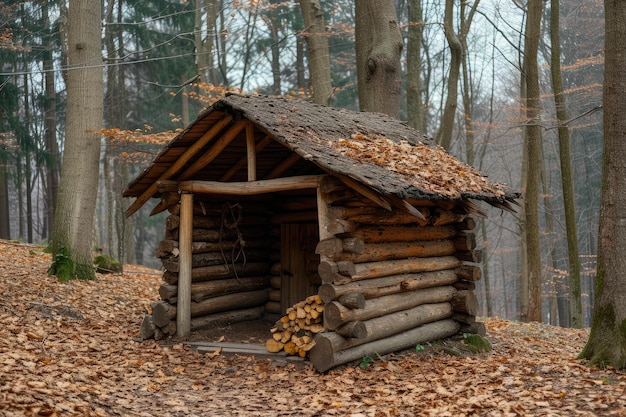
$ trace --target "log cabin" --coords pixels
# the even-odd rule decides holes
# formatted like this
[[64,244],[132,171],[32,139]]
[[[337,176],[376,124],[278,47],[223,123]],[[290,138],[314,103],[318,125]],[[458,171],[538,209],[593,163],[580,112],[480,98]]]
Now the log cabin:
[[484,215],[476,200],[510,211],[519,195],[445,152],[428,137],[387,116],[326,107],[299,100],[277,97],[230,94],[213,104],[162,149],[150,165],[125,188],[124,197],[136,197],[125,214],[130,216],[151,199],[157,199],[152,214],[168,211],[165,235],[156,252],[164,267],[160,296],[140,327],[142,338],[188,337],[190,332],[221,324],[279,316],[266,345],[268,349],[308,357],[320,372],[374,353],[384,354],[464,332],[482,332],[481,325],[475,319],[478,305],[473,283],[480,278],[481,252],[476,249],[474,217]]

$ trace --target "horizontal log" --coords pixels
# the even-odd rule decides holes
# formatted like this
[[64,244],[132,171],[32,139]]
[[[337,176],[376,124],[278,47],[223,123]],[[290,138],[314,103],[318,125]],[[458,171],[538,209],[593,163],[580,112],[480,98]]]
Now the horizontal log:
[[481,279],[481,270],[479,266],[473,265],[462,265],[455,269],[455,271],[460,279],[470,281],[477,281]]
[[208,329],[215,327],[223,327],[232,324],[247,321],[258,320],[263,317],[264,307],[260,306],[218,313],[192,318],[190,322],[191,331],[195,331],[199,330]]
[[[333,351],[329,343],[325,343],[323,338],[324,332],[317,335],[315,339],[316,344],[310,352],[310,359],[312,363],[319,372],[324,372],[334,367],[377,353],[381,355],[409,348],[414,347],[418,344],[422,344],[451,336],[457,333],[459,329],[459,324],[453,320],[445,320],[426,324],[396,335],[337,352]],[[319,337],[319,344],[317,341]]]
[[365,307],[361,309],[349,309],[345,307],[336,300],[324,305],[324,324],[325,328],[332,330],[347,322],[361,320],[361,321],[382,316],[415,307],[424,304],[431,304],[451,301],[457,290],[451,286],[443,286],[424,289],[419,291],[415,291],[395,294],[366,300]]
[[453,226],[421,226],[417,225],[409,226],[382,226],[361,226],[355,231],[344,235],[347,237],[361,237],[367,243],[376,243],[402,241],[439,240],[450,239],[456,236],[460,232]]
[[475,316],[477,313],[479,305],[477,298],[474,291],[468,290],[458,290],[454,295],[451,301],[452,308],[454,312],[462,313],[468,315]]
[[[413,273],[443,270],[456,268],[462,264],[460,260],[453,256],[445,256],[441,257],[415,258],[409,259],[393,260],[377,262],[370,262],[354,264],[354,273],[347,273],[341,274],[350,276],[351,280],[354,281],[408,273]],[[320,269],[320,275],[325,283],[324,279]]]
[[302,176],[286,177],[267,180],[240,182],[194,181],[183,181],[178,184],[179,191],[187,191],[196,194],[248,195],[266,194],[283,191],[306,189],[309,188],[316,189],[324,175],[304,175]]
[[[194,228],[192,234],[192,240],[195,242],[224,242],[230,240],[237,240],[239,237],[237,231],[230,229],[225,229],[221,231],[218,229],[208,229]],[[239,231],[245,240],[258,239],[267,236],[267,229],[264,227],[258,227],[244,226],[239,228]],[[179,229],[175,229],[171,230],[166,230],[165,235],[165,240],[179,240]]]
[[[221,242],[192,242],[192,254],[222,251],[231,251],[235,247],[239,247],[239,244],[234,241],[225,241]],[[156,257],[161,258],[179,256],[178,241],[174,240],[161,240],[159,246],[155,250]],[[266,248],[268,244],[267,240],[264,239],[260,240],[245,240],[245,248]]]
[[361,339],[366,337],[367,331],[364,322],[360,321],[353,321],[345,324],[335,329],[334,333],[335,333],[346,339],[351,338]]
[[385,338],[414,328],[427,323],[435,322],[452,317],[453,313],[448,302],[432,304],[425,304],[391,314],[360,322],[358,322],[363,324],[363,336],[359,338],[348,338],[337,331],[325,333],[324,336],[330,344],[335,352],[347,349],[376,340]]
[[449,285],[455,283],[458,279],[454,270],[443,270],[438,271],[396,275],[353,282],[342,285],[324,284],[319,288],[318,293],[324,302],[327,303],[337,299],[345,294],[354,293],[360,293],[366,298],[373,298],[398,293],[409,290],[414,290],[431,287]]
[[361,253],[342,253],[329,258],[338,260],[349,261],[354,263],[375,262],[416,257],[420,258],[446,256],[454,254],[456,250],[453,240],[437,240],[435,241],[398,242],[372,243],[365,244],[364,249]]
[[462,231],[455,237],[454,241],[456,249],[460,251],[470,251],[476,249],[476,238],[474,233],[469,231]]
[[463,261],[475,263],[479,263],[482,262],[482,250],[474,250],[470,251],[459,251],[455,253],[455,256],[459,259]]
[[265,311],[268,313],[277,314],[281,314],[282,310],[281,303],[276,301],[267,301],[265,305]]
[[338,218],[328,218],[326,225],[326,230],[332,235],[336,235],[344,233],[354,232],[360,226],[356,222]]
[[[265,290],[258,290],[229,294],[191,303],[191,317],[199,317],[211,314],[225,312],[232,310],[250,307],[255,307],[264,305],[268,300],[268,292]],[[157,326],[162,327],[161,324],[166,322],[166,318],[173,321],[176,317],[176,306],[170,304],[166,302],[158,302],[153,307],[153,320]]]
[[281,291],[278,289],[277,291],[276,289],[274,290],[269,291],[268,297],[270,301],[274,301],[279,302],[281,301]]
[[467,217],[462,221],[453,225],[459,230],[474,230],[476,226],[476,223],[473,217]]
[[[269,272],[269,264],[264,262],[248,262],[245,264],[237,263],[234,268],[232,264],[225,264],[212,266],[208,266],[196,268],[192,268],[192,282],[215,280],[230,278],[255,276],[264,275]],[[166,271],[163,275],[163,280],[169,284],[173,284],[178,281],[178,277],[177,273]]]
[[[223,219],[222,213],[217,214],[208,215],[198,215],[193,217],[193,227],[195,228],[218,229],[222,227]],[[238,221],[238,225],[256,225],[268,223],[268,217],[258,214],[242,214]],[[177,215],[169,215],[166,219],[166,230],[172,230],[177,229],[180,225],[180,217]],[[224,227],[234,222],[230,214],[226,214]]]
[[155,326],[159,327],[164,327],[168,325],[170,321],[176,319],[176,306],[173,305],[165,301],[160,302],[152,303],[152,316]]
[[[396,209],[389,211],[382,208],[376,207],[330,207],[328,213],[329,219],[337,218],[361,224],[386,225],[410,224],[415,223],[424,225],[428,223],[410,214]],[[418,209],[426,219],[429,215],[429,209],[425,207],[419,207]]]
[[[191,283],[191,297],[193,301],[200,301],[204,299],[220,295],[238,292],[256,290],[266,288],[269,284],[269,279],[265,276],[258,277],[244,277],[237,279],[229,279],[209,281]],[[162,300],[170,300],[174,303],[178,292],[178,286],[170,284],[162,284],[159,288],[159,294]]]
[[460,280],[453,284],[456,289],[459,290],[475,290],[476,286],[475,282],[470,281]]
[[[197,268],[205,266],[218,265],[232,262],[233,257],[252,262],[265,260],[268,256],[268,250],[260,248],[243,248],[241,251],[240,248],[236,248],[233,255],[233,250],[227,250],[215,252],[211,252],[192,254],[192,268]],[[164,268],[172,272],[179,272],[179,258],[175,257],[176,258],[162,258],[161,261]]]
[[350,309],[363,309],[365,306],[365,299],[363,295],[359,293],[347,293],[338,298],[338,302],[344,306]]

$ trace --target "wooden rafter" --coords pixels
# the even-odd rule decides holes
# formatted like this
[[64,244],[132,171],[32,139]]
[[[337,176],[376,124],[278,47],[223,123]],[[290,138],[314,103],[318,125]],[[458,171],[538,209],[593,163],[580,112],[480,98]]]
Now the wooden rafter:
[[[157,180],[165,180],[169,179],[174,175],[201,149],[208,143],[227,125],[232,121],[232,116],[226,115],[217,122],[204,134],[197,140],[173,163],[169,167]],[[125,212],[126,217],[129,217],[142,207],[156,192],[158,188],[157,183],[159,181],[154,181],[133,203]]]
[[206,152],[178,177],[178,179],[182,181],[188,179],[215,159],[237,136],[250,122],[243,120],[238,122],[237,122],[210,147]]
[[[227,181],[231,179],[238,171],[246,165],[247,161],[247,156],[243,157],[235,164],[225,173],[220,177],[219,181]],[[256,144],[255,149],[255,154],[260,153],[272,140],[271,136],[267,135],[263,139]]]

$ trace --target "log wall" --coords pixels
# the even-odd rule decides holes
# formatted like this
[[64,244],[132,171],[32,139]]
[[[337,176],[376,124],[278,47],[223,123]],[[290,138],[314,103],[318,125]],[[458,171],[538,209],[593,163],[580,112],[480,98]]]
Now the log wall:
[[[272,261],[271,228],[269,220],[271,216],[267,204],[251,201],[237,203],[196,201],[194,205],[192,256],[191,313],[191,331],[248,320],[261,319],[273,297],[271,273]],[[155,253],[161,260],[164,268],[163,282],[159,289],[160,301],[152,303],[152,314],[145,317],[141,327],[141,337],[145,339],[153,337],[158,340],[176,334],[176,309],[178,290],[179,254],[179,202],[173,197],[164,192],[161,203],[166,204],[171,214],[166,218],[166,232]]]
[[[433,340],[451,336],[461,331],[480,332],[480,325],[476,323],[477,302],[473,290],[475,281],[480,278],[480,268],[472,262],[480,260],[480,252],[475,250],[474,222],[463,206],[449,203],[439,204],[428,201],[411,201],[412,208],[381,207],[369,199],[344,188],[335,181],[321,185],[325,216],[320,221],[320,228],[327,232],[316,248],[321,257],[318,271],[322,282],[318,294],[324,304],[323,320],[325,331],[315,335],[314,345],[308,356],[317,370],[322,372],[336,366],[376,353],[382,354],[403,349]],[[409,213],[413,209],[419,211],[421,219]]]

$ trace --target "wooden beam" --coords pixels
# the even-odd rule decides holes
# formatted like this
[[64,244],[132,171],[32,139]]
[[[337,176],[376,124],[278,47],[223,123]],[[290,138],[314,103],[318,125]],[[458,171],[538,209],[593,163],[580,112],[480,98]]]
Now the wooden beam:
[[215,159],[237,136],[250,122],[246,120],[237,122],[224,134],[198,159],[177,178],[181,181],[187,180]]
[[[243,157],[224,174],[220,177],[219,181],[224,182],[229,180],[242,168],[248,163],[247,156]],[[272,140],[271,136],[266,136],[260,141],[256,144],[255,149],[255,154],[260,153]]]
[[[227,125],[232,121],[232,116],[226,115],[218,121],[204,134],[195,142],[157,179],[160,180],[165,180],[169,179],[175,174],[201,149],[217,135]],[[133,203],[125,212],[126,217],[129,217],[142,207],[156,192],[158,188],[157,181],[154,181]]]
[[307,175],[246,182],[227,182],[205,181],[184,181],[179,184],[179,190],[199,194],[215,194],[238,195],[255,195],[283,191],[302,189],[316,189],[319,182],[325,175]]
[[391,204],[383,197],[377,192],[373,190],[366,185],[345,175],[335,175],[349,187],[370,200],[389,211],[393,210],[392,209]]
[[246,141],[247,157],[248,177],[248,181],[256,181],[256,160],[255,139],[254,126],[251,122],[246,125]]
[[184,192],[181,196],[181,210],[179,232],[179,268],[177,304],[176,331],[178,338],[182,339],[187,338],[190,334],[191,310],[191,294],[192,272],[192,244],[193,222],[193,194]]

